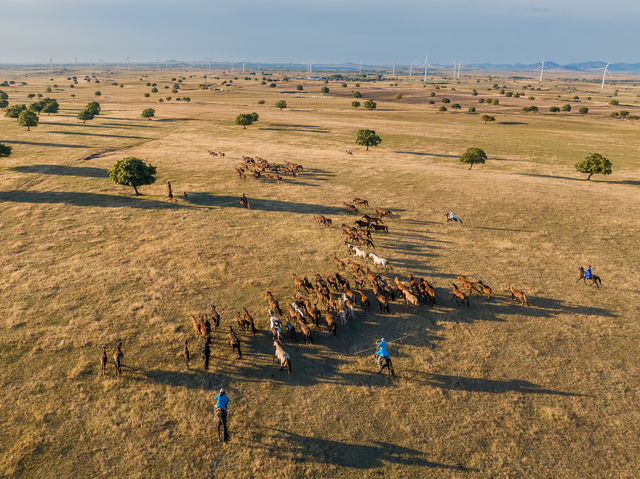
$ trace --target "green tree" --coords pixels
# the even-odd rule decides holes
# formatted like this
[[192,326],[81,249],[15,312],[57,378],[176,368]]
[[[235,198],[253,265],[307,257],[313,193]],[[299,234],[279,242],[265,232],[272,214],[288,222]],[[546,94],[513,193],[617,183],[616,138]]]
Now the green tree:
[[156,167],[145,163],[140,159],[133,157],[126,157],[116,162],[109,172],[110,179],[116,184],[133,187],[136,195],[140,194],[137,188],[143,185],[149,185],[155,183]]
[[299,84],[296,86],[296,90],[299,91],[303,91],[304,88],[302,84]]
[[321,91],[322,94],[328,94],[330,90],[329,87],[325,86],[323,86],[320,91]]
[[371,100],[366,100],[363,105],[365,109],[367,109],[371,110],[376,109],[377,105],[375,101]]
[[612,165],[610,161],[599,153],[589,153],[585,158],[575,163],[575,169],[579,172],[588,174],[587,180],[589,180],[593,174],[599,174],[608,175],[612,173]]
[[101,111],[101,107],[99,103],[94,101],[95,102],[89,102],[85,107],[85,109],[91,112],[94,116],[98,116],[99,115]]
[[5,92],[1,90],[0,91],[0,100],[7,100],[8,98],[8,94]]
[[363,146],[367,146],[366,147],[367,152],[370,146],[378,146],[383,140],[376,134],[375,130],[364,129],[360,129],[357,133],[356,144]]
[[7,107],[9,103],[8,104],[8,100],[4,99],[0,99],[0,109],[3,109]]
[[439,107],[438,111],[442,112],[446,112],[447,110],[447,108],[443,105]]
[[78,113],[77,117],[78,119],[83,121],[85,124],[87,120],[91,120],[94,119],[94,114],[90,111],[85,108]]
[[402,93],[398,93],[393,97],[397,100],[401,100],[403,98],[403,94]]
[[151,93],[157,93],[158,91],[157,87],[154,87],[151,89]]
[[477,163],[480,164],[484,164],[487,158],[486,153],[482,149],[473,147],[466,150],[460,157],[460,162],[464,164],[469,164],[469,170],[471,170],[472,166]]
[[99,91],[95,91],[94,95],[97,96],[101,96],[101,91],[97,90]]
[[10,156],[12,149],[12,147],[11,146],[0,143],[0,157],[6,157]]
[[235,119],[235,124],[238,125],[242,125],[244,130],[245,128],[246,130],[246,126],[253,124],[254,120],[253,121],[253,116],[250,114],[239,114]]
[[359,108],[361,105],[361,103],[359,101],[355,100],[351,102],[351,106],[355,109]]
[[30,110],[23,110],[18,117],[18,125],[27,127],[28,131],[30,131],[30,127],[34,127],[38,126],[38,122],[39,120],[38,116],[34,111]]
[[486,114],[482,116],[482,120],[484,123],[485,125],[487,122],[491,122],[495,121],[495,117]]
[[588,107],[580,107],[578,111],[579,111],[580,114],[587,114],[589,110]]
[[53,113],[58,113],[59,109],[59,105],[56,99],[46,99],[45,103],[41,111],[48,114]]
[[473,107],[469,107],[468,110],[469,113],[473,113],[476,112],[476,108],[472,106]]
[[150,120],[154,117],[155,117],[155,110],[152,108],[148,108],[146,109],[145,109],[141,112],[141,116]]
[[249,114],[253,122],[257,122],[259,120],[259,116],[258,113],[254,112],[253,112]]
[[615,99],[613,99],[609,101],[609,104],[612,105],[619,105],[619,100]]
[[27,109],[26,105],[22,104],[18,104],[7,107],[5,112],[5,116],[11,118],[18,118],[21,112]]
[[459,109],[457,110],[461,109],[461,105],[457,103],[453,103],[455,104],[451,104],[451,108],[454,109]]
[[562,106],[562,111],[565,112],[570,112],[572,108],[570,104],[567,104]]
[[265,104],[265,100],[262,99],[258,101],[258,104]]
[[281,111],[285,108],[287,108],[287,104],[285,100],[280,100],[275,103],[275,107],[279,108]]
[[352,95],[354,99],[355,98],[361,98],[362,96],[362,94],[358,91],[354,91]]
[[556,106],[551,106],[549,109],[550,112],[560,112],[560,108]]

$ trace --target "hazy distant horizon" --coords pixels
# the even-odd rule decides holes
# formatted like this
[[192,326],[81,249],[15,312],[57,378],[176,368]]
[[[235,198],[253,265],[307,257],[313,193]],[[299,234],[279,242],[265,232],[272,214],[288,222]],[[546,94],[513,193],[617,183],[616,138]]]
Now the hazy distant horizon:
[[149,63],[167,58],[195,62],[211,57],[217,62],[245,59],[253,63],[304,63],[309,59],[318,64],[362,63],[375,65],[419,63],[429,53],[430,63],[448,65],[454,60],[467,64],[490,63],[496,64],[535,63],[544,58],[562,64],[596,60],[624,63],[640,62],[633,33],[640,18],[640,2],[610,0],[606,5],[595,0],[450,0],[443,2],[428,0],[398,0],[391,5],[383,0],[326,0],[322,2],[285,0],[232,2],[188,0],[182,2],[135,0],[2,0],[3,27],[0,40],[5,47],[0,54],[0,64],[46,64],[51,57],[56,64],[71,64],[77,56],[80,63],[124,63],[129,56],[132,62]]

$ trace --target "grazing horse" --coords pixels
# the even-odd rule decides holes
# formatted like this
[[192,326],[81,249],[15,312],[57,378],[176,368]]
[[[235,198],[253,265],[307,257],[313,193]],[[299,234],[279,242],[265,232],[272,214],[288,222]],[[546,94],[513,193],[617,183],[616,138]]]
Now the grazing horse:
[[591,278],[586,278],[585,275],[585,271],[583,267],[579,267],[578,270],[580,274],[580,277],[575,281],[578,282],[583,279],[584,284],[587,284],[587,280],[591,281],[591,285],[590,283],[589,286],[593,286],[594,284],[599,290],[599,288],[602,283],[602,282],[599,276],[595,275],[592,274]]
[[483,294],[487,296],[488,299],[490,299],[492,294],[492,288],[487,285],[485,285],[481,280],[477,280],[477,284]]
[[100,359],[101,373],[104,377],[106,369],[108,360],[106,349],[106,346],[103,346],[103,350]]
[[377,294],[376,297],[379,304],[380,312],[385,312],[390,314],[390,308],[388,299],[384,295],[380,294]]
[[291,362],[289,354],[284,351],[284,350],[278,341],[274,341],[273,343],[275,347],[275,360],[279,360],[281,365],[280,370],[281,370],[286,366],[288,370],[289,376],[292,372]]
[[229,340],[229,343],[233,352],[234,349],[237,350],[238,355],[239,359],[242,359],[242,355],[240,346],[240,342],[238,338],[233,330],[232,326],[229,326],[229,332],[228,336]]
[[116,347],[116,349],[113,355],[113,357],[115,368],[115,374],[116,378],[121,376],[121,371],[124,355],[121,349],[123,343],[119,342]]
[[250,207],[250,203],[248,199],[245,194],[246,193],[243,193],[239,201],[240,201],[241,206],[247,209],[251,208]]
[[511,297],[512,300],[516,300],[520,302],[521,306],[527,306],[529,305],[526,293],[524,291],[515,289],[512,285],[509,285],[506,290],[506,291],[510,291],[512,296]]
[[377,374],[379,374],[386,368],[388,369],[390,376],[395,377],[395,374],[390,357],[382,357],[377,354],[373,354],[373,358],[376,363],[380,368]]
[[463,305],[466,303],[467,307],[471,306],[470,305],[468,296],[458,289],[457,285],[455,283],[451,283],[452,290],[452,294],[451,301],[455,301],[453,300],[456,299]]

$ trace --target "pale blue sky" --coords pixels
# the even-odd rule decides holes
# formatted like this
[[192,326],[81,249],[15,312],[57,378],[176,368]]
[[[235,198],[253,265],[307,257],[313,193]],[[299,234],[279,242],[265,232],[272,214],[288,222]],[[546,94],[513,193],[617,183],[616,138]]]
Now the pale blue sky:
[[449,64],[454,58],[465,63],[490,62],[495,63],[536,62],[542,57],[562,63],[575,61],[598,60],[617,62],[640,62],[640,56],[635,31],[640,23],[640,2],[636,0],[371,0],[334,0],[314,1],[296,0],[0,0],[0,18],[4,19],[0,33],[0,62],[47,62],[50,56],[57,62],[72,62],[75,55],[82,61],[123,61],[129,55],[133,61],[154,61],[157,57],[196,61],[213,55],[215,61],[246,57],[249,61],[270,62],[305,62],[309,57],[315,62],[407,63],[421,60],[428,51],[432,63]]

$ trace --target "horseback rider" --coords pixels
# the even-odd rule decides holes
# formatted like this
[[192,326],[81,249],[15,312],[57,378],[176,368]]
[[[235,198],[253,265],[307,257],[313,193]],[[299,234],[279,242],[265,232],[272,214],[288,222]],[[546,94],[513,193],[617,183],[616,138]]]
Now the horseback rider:
[[587,265],[587,267],[584,273],[584,278],[587,279],[592,279],[593,275],[592,272],[591,265]]
[[226,395],[225,391],[222,387],[219,392],[216,396],[216,400],[215,413],[220,415],[223,424],[224,434],[224,441],[228,441],[227,420],[227,411],[228,405],[230,401],[229,397]]
[[386,338],[382,338],[378,341],[376,341],[376,346],[377,344],[378,349],[375,354],[376,359],[379,363],[381,359],[386,358],[390,358],[389,351],[388,353],[387,347],[387,343],[385,339]]
[[454,212],[451,210],[448,215],[448,219],[451,221],[453,221],[455,218]]

